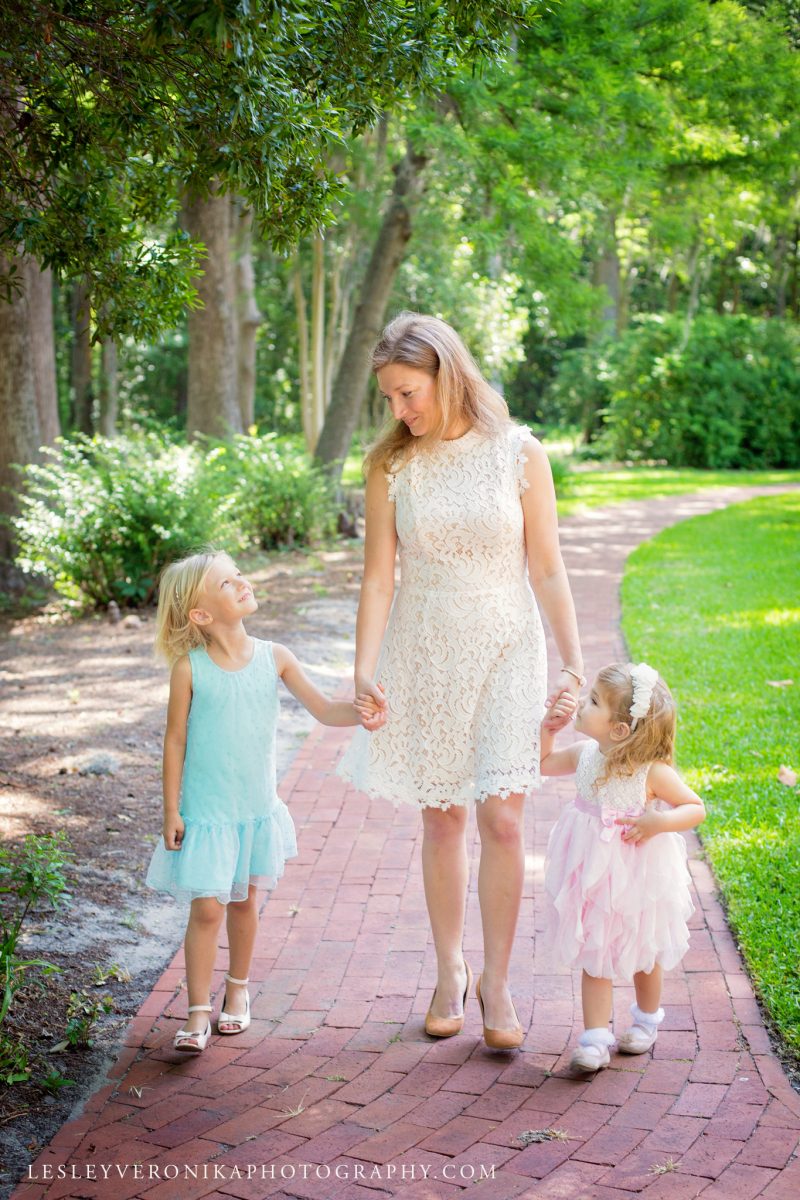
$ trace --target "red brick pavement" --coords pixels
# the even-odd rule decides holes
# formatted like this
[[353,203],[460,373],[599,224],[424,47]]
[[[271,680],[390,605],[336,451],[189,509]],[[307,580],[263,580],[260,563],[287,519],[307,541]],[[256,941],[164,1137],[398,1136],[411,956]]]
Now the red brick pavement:
[[[421,885],[418,813],[364,798],[331,772],[349,732],[317,729],[306,741],[280,786],[298,824],[300,852],[265,907],[253,962],[253,1024],[237,1039],[216,1037],[203,1055],[187,1059],[171,1051],[171,1040],[185,1010],[180,951],[128,1029],[124,1050],[103,1085],[32,1164],[14,1199],[105,1197],[156,1200],[232,1199],[375,1200],[400,1194],[414,1198],[619,1200],[644,1191],[649,1199],[792,1200],[800,1194],[800,1103],[772,1050],[707,867],[697,856],[691,861],[696,898],[691,951],[665,984],[666,1023],[651,1057],[613,1056],[611,1067],[589,1081],[566,1076],[567,1049],[580,1030],[578,977],[545,960],[534,948],[543,855],[549,829],[571,782],[550,780],[530,806],[527,882],[512,967],[516,1006],[529,1033],[520,1054],[493,1054],[482,1044],[477,1003],[469,1000],[464,1034],[439,1043],[426,1039],[421,1026],[434,976],[434,959]],[[577,603],[588,671],[624,654],[619,628],[618,585],[629,550],[664,527],[755,493],[728,490],[593,511],[563,523],[562,541]],[[465,945],[473,969],[481,966],[480,924],[473,870]],[[525,1130],[561,1129],[567,1137],[524,1146],[519,1137]],[[632,993],[616,989],[616,1019],[624,1023]],[[219,991],[225,961],[221,956],[214,986]]]

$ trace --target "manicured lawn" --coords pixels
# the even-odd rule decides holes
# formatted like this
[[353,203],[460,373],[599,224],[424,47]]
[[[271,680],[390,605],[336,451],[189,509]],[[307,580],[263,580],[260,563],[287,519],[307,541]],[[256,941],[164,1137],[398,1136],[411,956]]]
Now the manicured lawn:
[[572,470],[560,484],[556,467],[556,479],[560,516],[566,516],[580,509],[632,500],[647,499],[697,491],[709,487],[742,486],[800,482],[800,471],[712,471],[691,469],[634,467],[609,470]]
[[629,559],[622,589],[624,631],[633,660],[646,660],[663,673],[679,705],[678,765],[688,782],[705,800],[709,816],[700,830],[707,856],[723,891],[731,925],[743,951],[754,983],[780,1033],[796,1057],[800,1054],[800,789],[777,781],[780,765],[800,768],[800,493],[759,499],[681,523],[641,546]]
[[[554,465],[560,516],[566,516],[581,509],[632,500],[647,499],[697,491],[709,487],[758,485],[800,481],[800,471],[711,471],[691,469],[636,467],[611,469],[577,468],[568,460],[557,459]],[[364,486],[361,471],[362,455],[352,453],[345,461],[342,479],[343,486],[360,488]],[[568,472],[562,476],[561,461],[567,462]],[[546,448],[550,449],[551,443],[546,442]]]

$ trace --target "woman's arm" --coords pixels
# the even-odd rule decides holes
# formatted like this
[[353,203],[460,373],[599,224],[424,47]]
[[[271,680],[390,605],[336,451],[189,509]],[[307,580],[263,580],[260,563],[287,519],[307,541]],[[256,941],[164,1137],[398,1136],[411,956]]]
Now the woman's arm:
[[380,707],[385,707],[386,702],[374,676],[393,598],[397,539],[395,520],[395,507],[388,495],[388,485],[383,469],[378,465],[370,471],[366,488],[366,521],[364,566],[356,625],[356,648],[354,674],[356,692],[371,694]]
[[650,767],[647,778],[647,791],[652,798],[662,800],[671,806],[671,811],[666,812],[648,808],[640,817],[617,819],[614,823],[629,826],[622,836],[625,842],[642,842],[660,833],[684,831],[696,827],[705,819],[705,809],[702,799],[688,787],[673,768],[664,762],[655,762]]
[[272,649],[277,673],[289,690],[316,720],[328,726],[350,726],[362,723],[362,719],[353,702],[330,700],[321,692],[306,674],[293,652],[281,644],[273,643]]
[[184,828],[184,823],[179,811],[181,784],[185,755],[187,735],[187,725],[192,693],[192,681],[191,664],[188,656],[183,656],[174,665],[171,674],[166,728],[164,739],[162,777],[163,799],[163,836],[167,851],[180,849]]
[[[537,600],[547,619],[564,666],[581,675],[584,669],[574,604],[566,571],[560,551],[555,491],[548,456],[538,439],[531,437],[525,440],[524,449],[527,459],[523,471],[528,485],[521,498],[524,519],[529,578]],[[581,685],[576,676],[562,669],[558,676],[555,689],[549,700],[566,691],[577,697]],[[552,723],[551,728],[560,728],[567,721],[562,718],[559,724]]]

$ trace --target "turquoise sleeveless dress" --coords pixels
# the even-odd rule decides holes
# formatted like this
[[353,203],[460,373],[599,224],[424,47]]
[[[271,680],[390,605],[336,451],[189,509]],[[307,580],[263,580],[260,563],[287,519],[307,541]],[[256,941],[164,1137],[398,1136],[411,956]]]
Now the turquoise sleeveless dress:
[[254,652],[249,664],[236,672],[217,667],[203,646],[189,651],[192,675],[192,692],[180,802],[185,829],[181,850],[168,852],[160,836],[149,866],[146,884],[183,900],[215,896],[221,904],[247,899],[249,883],[272,888],[284,871],[285,859],[297,856],[295,828],[287,807],[276,794],[275,733],[279,706],[277,673],[270,642],[254,638]]

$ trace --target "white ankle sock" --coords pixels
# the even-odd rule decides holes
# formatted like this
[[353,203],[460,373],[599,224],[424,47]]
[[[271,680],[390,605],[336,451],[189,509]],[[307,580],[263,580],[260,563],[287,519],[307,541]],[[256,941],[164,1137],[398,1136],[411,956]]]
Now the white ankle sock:
[[594,1027],[596,1028],[586,1029],[579,1038],[579,1045],[583,1046],[608,1047],[614,1044],[615,1040],[614,1036],[607,1027]]
[[655,1032],[665,1018],[665,1011],[660,1006],[654,1013],[647,1013],[640,1009],[635,1002],[629,1008],[635,1024],[639,1025],[651,1032]]

